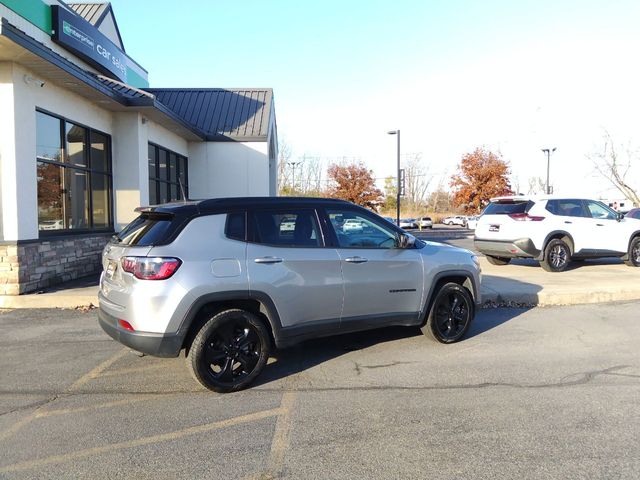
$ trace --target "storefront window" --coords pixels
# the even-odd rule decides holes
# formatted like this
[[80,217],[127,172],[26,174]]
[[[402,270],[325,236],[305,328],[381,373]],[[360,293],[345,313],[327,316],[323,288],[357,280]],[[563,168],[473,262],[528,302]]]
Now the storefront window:
[[148,147],[149,171],[149,203],[152,205],[182,200],[186,196],[188,199],[188,181],[187,158],[163,148],[150,143]]
[[38,211],[39,231],[50,231],[108,229],[112,227],[111,213],[112,195],[110,140],[109,136],[43,112],[37,111],[37,155]]

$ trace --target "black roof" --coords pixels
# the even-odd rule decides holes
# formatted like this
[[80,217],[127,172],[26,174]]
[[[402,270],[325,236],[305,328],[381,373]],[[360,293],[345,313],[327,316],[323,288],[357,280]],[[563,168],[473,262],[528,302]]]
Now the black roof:
[[204,132],[207,141],[266,141],[269,131],[270,119],[273,107],[273,92],[271,88],[253,89],[235,89],[203,88],[189,89],[175,88],[171,89],[155,88],[148,88],[144,90],[153,94],[155,98],[170,110],[200,131]]
[[236,198],[218,198],[198,200],[192,200],[184,202],[175,202],[154,206],[140,207],[135,210],[141,213],[178,213],[182,214],[188,212],[195,214],[207,214],[222,213],[230,210],[257,207],[312,207],[330,204],[337,205],[357,206],[344,200],[331,198],[303,197],[238,197]]

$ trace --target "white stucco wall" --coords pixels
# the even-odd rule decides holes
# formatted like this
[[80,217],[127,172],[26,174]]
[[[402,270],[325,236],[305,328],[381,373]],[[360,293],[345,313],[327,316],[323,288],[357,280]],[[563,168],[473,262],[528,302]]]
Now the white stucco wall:
[[189,146],[189,186],[191,198],[237,197],[242,196],[270,196],[270,181],[268,147],[267,142],[211,142],[199,143],[191,142]]
[[148,125],[148,141],[184,156],[188,156],[188,141],[171,131],[149,120]]
[[42,109],[103,132],[112,135],[113,117],[111,113],[98,107],[81,97],[48,81],[41,87],[24,81],[25,75],[36,77],[32,72],[15,63],[0,63],[2,100],[0,111],[0,124],[2,128],[2,178],[3,234],[5,240],[20,240],[38,238],[37,205],[36,146],[36,108]]

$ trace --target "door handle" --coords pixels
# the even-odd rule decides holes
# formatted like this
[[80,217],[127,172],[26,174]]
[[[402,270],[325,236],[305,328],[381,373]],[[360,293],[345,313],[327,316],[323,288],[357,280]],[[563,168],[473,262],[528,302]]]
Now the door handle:
[[604,226],[604,224],[598,224],[600,223],[596,224],[596,225],[602,227],[600,226]]
[[280,263],[284,260],[282,258],[274,257],[260,257],[262,258],[258,258],[254,259],[254,262],[258,264],[269,264]]
[[572,222],[570,221],[566,221],[563,223],[568,224],[572,224]]
[[360,263],[364,263],[368,261],[368,259],[363,257],[355,256],[356,257],[351,257],[345,258],[345,261],[349,263],[354,263],[358,264]]

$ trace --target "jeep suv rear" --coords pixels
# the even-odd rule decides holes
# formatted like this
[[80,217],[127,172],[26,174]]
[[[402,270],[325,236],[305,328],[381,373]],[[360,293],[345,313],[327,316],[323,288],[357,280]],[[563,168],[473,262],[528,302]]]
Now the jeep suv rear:
[[207,388],[224,393],[246,387],[265,367],[272,345],[281,348],[309,338],[393,325],[420,326],[426,335],[444,344],[461,340],[471,323],[479,295],[480,272],[476,256],[466,250],[418,240],[367,210],[344,201],[325,199],[267,198],[235,198],[172,204],[139,209],[140,215],[105,247],[99,295],[99,323],[110,336],[131,348],[151,355],[172,357],[184,350],[193,376]]
[[475,248],[484,254],[489,262],[495,265],[505,265],[513,258],[533,258],[540,261],[541,266],[547,271],[558,272],[566,269],[571,260],[606,257],[620,257],[630,266],[640,266],[640,220],[625,218],[601,202],[587,199],[551,197],[537,197],[512,196],[492,199],[478,222],[475,232]]

